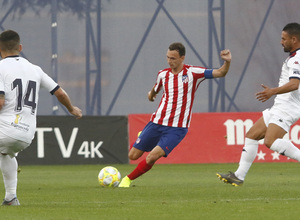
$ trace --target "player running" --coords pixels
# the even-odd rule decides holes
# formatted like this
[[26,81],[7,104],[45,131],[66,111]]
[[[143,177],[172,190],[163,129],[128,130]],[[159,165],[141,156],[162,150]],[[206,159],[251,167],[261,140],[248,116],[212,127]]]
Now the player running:
[[246,134],[245,143],[241,156],[238,169],[234,173],[230,172],[226,174],[217,173],[218,177],[225,182],[235,186],[239,186],[243,184],[245,177],[257,155],[258,147],[258,140],[265,138],[264,139],[264,144],[270,149],[290,158],[294,159],[300,162],[300,150],[288,140],[282,139],[285,134],[289,132],[290,128],[300,117],[300,93],[299,89],[300,75],[300,24],[296,23],[289,23],[283,28],[281,36],[281,43],[285,52],[289,52],[289,57],[285,60],[283,64],[278,87],[273,88],[263,85],[264,90],[256,94],[256,98],[260,101],[264,102],[274,95],[276,95],[273,106],[269,109],[264,110],[262,116],[251,128]]
[[37,66],[32,64],[27,60],[19,56],[22,49],[19,34],[12,30],[8,30],[0,33],[0,54],[2,58],[0,62],[0,166],[3,177],[5,189],[5,198],[2,205],[20,205],[16,195],[17,185],[17,176],[18,164],[15,156],[30,145],[34,136],[36,128],[36,116],[40,87],[44,87],[53,95],[55,95],[59,102],[63,104],[68,110],[73,115],[77,118],[81,118],[82,114],[80,109],[72,105],[69,97],[65,91],[45,73]]
[[171,152],[183,139],[187,133],[192,114],[192,109],[195,93],[201,82],[206,79],[225,77],[229,69],[231,60],[231,54],[229,50],[225,50],[221,51],[220,56],[226,62],[218,69],[208,69],[201,67],[188,65],[184,64],[185,54],[185,48],[183,44],[175,42],[170,45],[167,52],[167,61],[170,67],[159,72],[157,78],[156,82],[152,89],[148,93],[148,99],[153,102],[161,89],[163,89],[163,95],[157,110],[152,115],[150,121],[145,127],[129,152],[129,159],[136,160],[142,156],[146,152],[150,152],[145,159],[141,161],[133,171],[128,175],[124,177],[118,187],[130,187],[131,182],[143,174],[150,170],[157,160],[162,157],[167,157]]

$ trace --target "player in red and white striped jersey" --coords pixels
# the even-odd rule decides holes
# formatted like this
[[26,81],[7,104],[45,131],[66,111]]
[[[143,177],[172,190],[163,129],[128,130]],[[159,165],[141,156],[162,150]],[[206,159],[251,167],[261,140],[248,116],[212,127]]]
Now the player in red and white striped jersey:
[[156,92],[163,88],[165,92],[164,93],[160,104],[156,112],[152,114],[151,121],[154,123],[174,127],[189,127],[194,96],[195,92],[202,81],[206,78],[210,78],[212,70],[208,70],[202,67],[197,67],[186,65],[184,64],[181,72],[176,75],[172,73],[172,69],[170,68],[160,71],[157,78],[157,81],[154,87],[154,91]]
[[158,93],[163,89],[163,95],[158,108],[152,115],[150,121],[145,127],[134,144],[129,153],[129,159],[135,160],[141,157],[144,152],[150,152],[145,159],[141,161],[135,169],[128,175],[123,178],[119,187],[129,187],[132,181],[151,169],[155,162],[162,157],[167,157],[170,152],[180,143],[187,133],[191,118],[192,113],[192,109],[195,93],[201,82],[207,79],[223,77],[226,75],[229,69],[231,60],[231,54],[229,50],[225,50],[221,51],[220,56],[226,62],[218,69],[207,69],[202,67],[192,66],[184,64],[185,54],[185,48],[183,44],[177,42],[170,45],[167,52],[167,61],[170,67],[159,72],[157,78],[156,82],[152,89],[148,93],[148,97],[149,101],[154,101]]

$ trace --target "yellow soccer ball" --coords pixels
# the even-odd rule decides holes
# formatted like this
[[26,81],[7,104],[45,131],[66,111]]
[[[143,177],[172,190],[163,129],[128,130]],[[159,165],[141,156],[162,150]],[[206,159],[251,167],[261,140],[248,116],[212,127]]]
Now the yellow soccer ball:
[[121,176],[120,172],[117,169],[117,168],[111,166],[107,166],[100,170],[99,174],[98,175],[98,180],[100,185],[104,187],[116,187],[118,186],[120,182]]

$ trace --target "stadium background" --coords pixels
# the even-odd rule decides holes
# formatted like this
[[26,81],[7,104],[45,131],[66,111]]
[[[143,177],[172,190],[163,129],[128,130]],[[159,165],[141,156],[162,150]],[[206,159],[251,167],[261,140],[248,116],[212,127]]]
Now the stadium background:
[[[255,100],[254,94],[261,89],[261,83],[271,86],[277,85],[282,63],[287,56],[280,44],[282,27],[290,22],[299,22],[299,0],[240,1],[236,0],[190,0],[186,1],[174,0],[121,0],[104,0],[74,1],[68,8],[67,1],[59,0],[29,1],[11,0],[0,0],[0,30],[11,29],[20,32],[26,58],[40,66],[66,90],[75,104],[80,107],[85,115],[96,116],[126,116],[132,114],[149,114],[155,110],[158,103],[150,103],[145,96],[154,83],[158,71],[168,66],[165,57],[168,45],[176,40],[186,44],[187,53],[185,63],[215,68],[220,66],[218,49],[229,48],[233,55],[231,69],[225,81],[203,82],[197,92],[193,109],[194,113],[215,112],[259,112],[272,105],[272,99],[263,104]],[[46,91],[41,91],[38,116],[58,115],[63,116],[67,114],[62,107],[55,108],[56,103]],[[87,48],[87,39],[91,46]],[[86,71],[90,63],[90,72]],[[55,24],[52,22],[55,14]],[[210,33],[212,27],[216,28]],[[98,78],[102,83],[97,83]],[[55,48],[57,53],[53,54]]]

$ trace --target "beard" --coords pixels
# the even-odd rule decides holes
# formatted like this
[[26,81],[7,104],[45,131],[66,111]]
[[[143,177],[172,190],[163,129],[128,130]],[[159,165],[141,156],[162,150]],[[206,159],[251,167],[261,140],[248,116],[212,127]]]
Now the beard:
[[282,45],[283,47],[284,52],[291,52],[291,47]]

